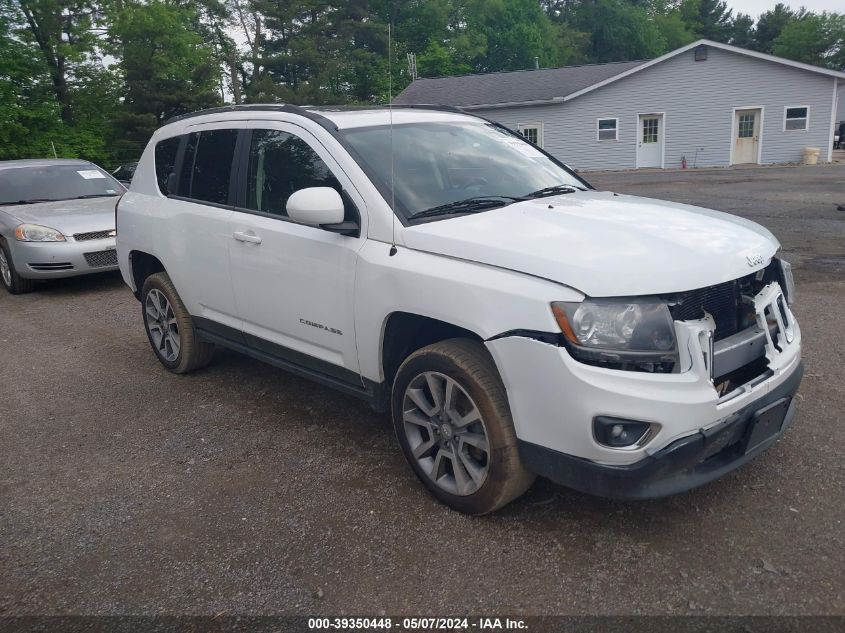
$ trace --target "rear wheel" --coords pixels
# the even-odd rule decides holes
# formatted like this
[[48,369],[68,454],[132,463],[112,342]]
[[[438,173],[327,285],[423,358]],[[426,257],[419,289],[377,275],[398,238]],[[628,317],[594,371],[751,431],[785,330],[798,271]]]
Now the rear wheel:
[[34,287],[35,283],[33,280],[21,277],[16,270],[10,253],[5,243],[0,240],[0,281],[6,290],[12,294],[20,294],[30,292]]
[[525,492],[535,478],[520,462],[515,434],[504,387],[489,352],[480,343],[466,339],[450,339],[420,349],[406,359],[398,370],[392,393],[392,410],[395,431],[406,458],[417,476],[440,501],[459,511],[470,514],[484,514],[500,508]]
[[195,329],[190,315],[184,306],[167,273],[162,272],[147,277],[142,288],[141,297],[143,319],[149,342],[160,362],[169,370],[175,373],[187,373],[205,366],[211,361],[215,345],[200,340]]

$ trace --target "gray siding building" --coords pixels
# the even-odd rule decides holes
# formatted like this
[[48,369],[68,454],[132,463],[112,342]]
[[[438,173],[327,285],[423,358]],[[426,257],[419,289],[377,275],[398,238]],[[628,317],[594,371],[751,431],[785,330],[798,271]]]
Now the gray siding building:
[[420,103],[450,105],[490,118],[518,131],[572,167],[585,170],[694,167],[800,162],[805,147],[820,148],[819,161],[831,161],[833,130],[838,118],[838,98],[845,81],[845,73],[834,71],[702,39],[654,60],[416,80],[394,100],[396,104]]

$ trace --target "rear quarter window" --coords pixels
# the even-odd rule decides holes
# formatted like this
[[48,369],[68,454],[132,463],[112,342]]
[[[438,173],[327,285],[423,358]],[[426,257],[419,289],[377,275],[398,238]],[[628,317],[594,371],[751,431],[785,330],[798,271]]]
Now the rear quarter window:
[[168,184],[171,174],[175,173],[176,165],[176,159],[181,137],[174,137],[156,143],[154,156],[155,160],[156,178],[160,192],[164,195],[169,195],[177,192],[173,191],[169,191]]

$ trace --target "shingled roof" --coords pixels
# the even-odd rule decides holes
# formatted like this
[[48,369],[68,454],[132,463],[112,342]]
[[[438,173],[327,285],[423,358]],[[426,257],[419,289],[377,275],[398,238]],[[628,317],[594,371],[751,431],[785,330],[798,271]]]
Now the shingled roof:
[[470,106],[511,104],[560,99],[640,65],[643,61],[624,62],[573,66],[557,68],[417,79],[395,98],[394,104],[433,104],[465,107]]

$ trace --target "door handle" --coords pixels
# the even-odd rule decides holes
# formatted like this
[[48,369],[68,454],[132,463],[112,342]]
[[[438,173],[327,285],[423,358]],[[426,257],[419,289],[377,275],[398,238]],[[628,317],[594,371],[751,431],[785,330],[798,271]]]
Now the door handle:
[[250,233],[242,232],[238,231],[233,233],[233,236],[235,240],[242,242],[260,244],[262,243],[262,239],[260,236]]

